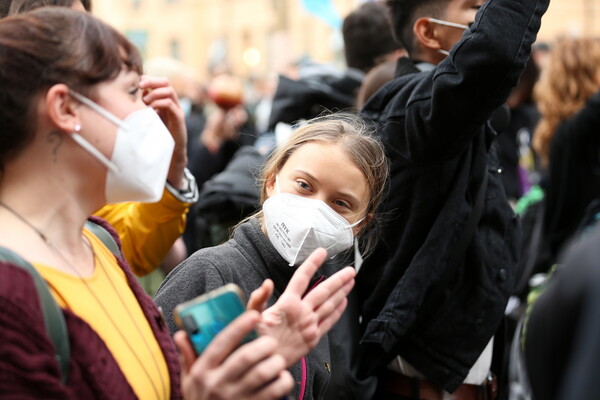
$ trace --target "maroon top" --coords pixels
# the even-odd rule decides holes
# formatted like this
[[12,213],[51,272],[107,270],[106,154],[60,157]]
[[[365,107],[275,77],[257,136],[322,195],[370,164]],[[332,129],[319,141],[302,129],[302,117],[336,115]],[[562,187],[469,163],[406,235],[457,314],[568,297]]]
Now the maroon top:
[[[115,360],[103,341],[87,323],[70,311],[63,309],[71,348],[70,373],[68,383],[63,387],[60,378],[60,369],[55,357],[54,347],[46,332],[38,295],[31,277],[25,270],[6,262],[0,262],[0,391],[2,399],[44,398],[67,399],[133,399],[137,398]],[[163,352],[170,373],[171,391],[171,399],[181,399],[180,376],[180,368],[177,353],[169,333],[157,307],[149,296],[145,294],[125,261],[120,258],[119,263],[126,276],[130,287],[140,304]],[[93,217],[94,221],[107,229],[120,244],[115,232],[104,220]]]

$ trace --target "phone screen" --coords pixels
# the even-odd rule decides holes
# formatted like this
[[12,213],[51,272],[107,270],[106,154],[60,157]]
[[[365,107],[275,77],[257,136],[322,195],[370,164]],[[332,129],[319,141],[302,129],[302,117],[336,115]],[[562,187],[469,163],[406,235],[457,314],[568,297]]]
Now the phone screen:
[[[178,306],[175,311],[175,319],[180,327],[186,331],[195,350],[198,355],[202,353],[216,335],[232,321],[246,310],[241,289],[237,285],[229,284],[223,287],[210,292]],[[246,343],[258,337],[254,331],[247,335],[240,344]]]

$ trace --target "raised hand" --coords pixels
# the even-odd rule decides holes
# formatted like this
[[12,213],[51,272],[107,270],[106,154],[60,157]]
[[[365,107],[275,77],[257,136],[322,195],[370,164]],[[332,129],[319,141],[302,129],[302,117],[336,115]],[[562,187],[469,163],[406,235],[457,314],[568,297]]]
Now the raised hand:
[[241,128],[248,118],[248,115],[244,108],[240,105],[227,110],[216,108],[209,115],[206,124],[200,136],[200,140],[211,153],[216,153],[225,142],[230,140],[235,141],[239,136]]
[[184,169],[187,164],[187,132],[185,122],[185,116],[175,92],[168,79],[164,78],[146,76],[142,76],[139,86],[143,94],[143,101],[157,112],[170,132],[175,142],[175,146],[167,179],[171,185],[178,189],[182,189],[184,178]]
[[[259,332],[263,335],[275,337],[279,341],[278,353],[285,358],[287,366],[291,366],[313,349],[322,337],[338,320],[346,307],[347,301],[346,297],[354,285],[355,270],[351,267],[346,267],[321,283],[304,296],[312,277],[325,260],[327,255],[325,249],[317,249],[311,255],[295,272],[286,289],[274,305],[262,312],[262,319],[258,327]],[[251,297],[249,306],[260,311],[272,291],[272,283],[265,283]]]

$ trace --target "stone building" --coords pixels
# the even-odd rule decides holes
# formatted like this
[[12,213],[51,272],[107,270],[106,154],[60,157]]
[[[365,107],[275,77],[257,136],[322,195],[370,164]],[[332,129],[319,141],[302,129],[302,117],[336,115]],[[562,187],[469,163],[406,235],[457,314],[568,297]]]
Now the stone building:
[[[343,65],[342,39],[338,29],[341,18],[364,0],[128,0],[95,0],[93,13],[126,34],[138,46],[146,58],[171,57],[179,60],[191,67],[199,79],[207,78],[210,68],[227,67],[239,76],[263,75],[268,72],[281,72],[305,55],[318,62]],[[600,0],[553,0],[543,22],[540,39],[550,43],[557,37],[568,35],[600,35],[600,27],[596,23],[600,18]],[[306,11],[306,2],[318,8],[327,3],[332,5],[338,19],[331,17],[331,10],[321,9],[316,10],[329,18],[320,18]]]

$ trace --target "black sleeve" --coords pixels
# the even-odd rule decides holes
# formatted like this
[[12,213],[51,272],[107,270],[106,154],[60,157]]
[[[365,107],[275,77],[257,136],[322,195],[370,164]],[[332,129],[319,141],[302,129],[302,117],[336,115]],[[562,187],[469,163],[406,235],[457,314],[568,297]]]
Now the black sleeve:
[[391,129],[393,129],[394,111],[398,112],[398,122],[404,123],[404,129],[398,130],[399,149],[407,159],[424,159],[438,161],[451,158],[462,152],[493,114],[506,100],[511,90],[517,83],[531,52],[531,48],[541,23],[541,18],[548,6],[549,0],[488,0],[479,11],[473,25],[452,49],[450,55],[413,88],[405,104],[399,103],[400,109],[392,110]]

